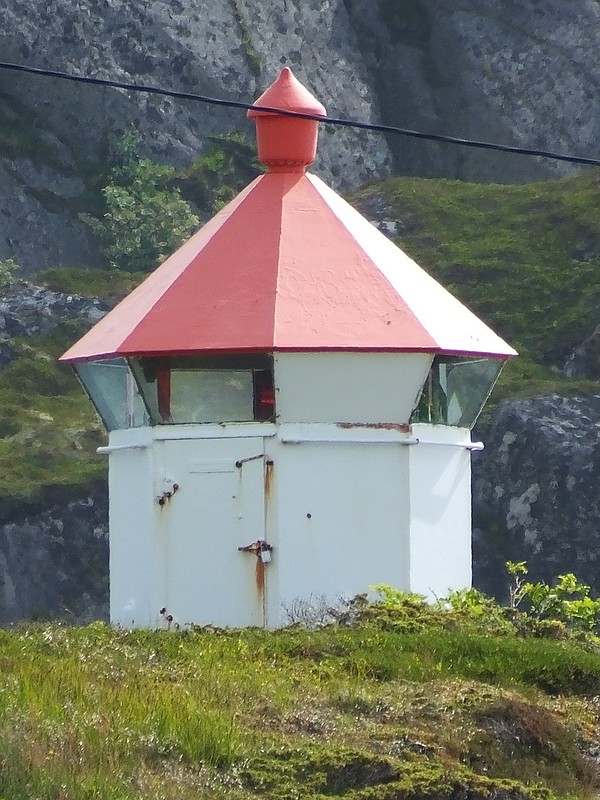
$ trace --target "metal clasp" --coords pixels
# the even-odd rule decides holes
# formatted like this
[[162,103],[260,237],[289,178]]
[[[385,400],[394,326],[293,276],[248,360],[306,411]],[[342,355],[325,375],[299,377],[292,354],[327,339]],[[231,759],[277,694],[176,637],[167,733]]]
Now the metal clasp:
[[261,453],[256,455],[248,457],[243,458],[236,461],[235,464],[236,468],[240,469],[246,463],[263,458],[265,453]]
[[238,551],[252,553],[264,563],[269,563],[271,560],[271,555],[273,548],[267,541],[258,539],[257,541],[245,546],[238,547]]
[[157,503],[162,507],[168,502],[179,489],[179,484],[168,478],[165,478],[158,487],[158,492],[156,498]]

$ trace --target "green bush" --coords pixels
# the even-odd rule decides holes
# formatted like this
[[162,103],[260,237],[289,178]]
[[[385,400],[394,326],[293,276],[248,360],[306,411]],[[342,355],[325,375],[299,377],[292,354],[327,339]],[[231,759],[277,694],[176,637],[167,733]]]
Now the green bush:
[[256,159],[255,148],[248,143],[243,135],[233,133],[220,136],[210,137],[210,146],[196,161],[183,172],[178,182],[185,198],[199,209],[206,218],[217,212],[239,192],[264,170]]
[[147,158],[141,158],[137,151],[137,137],[131,134],[124,137],[119,150],[120,162],[112,171],[110,181],[102,190],[106,210],[100,219],[85,213],[82,218],[99,236],[103,254],[112,268],[121,269],[131,272],[149,272],[178,248],[199,225],[199,220],[174,184],[176,172],[172,167],[160,165]]
[[534,583],[524,580],[528,570],[525,562],[507,562],[507,568],[513,580],[510,596],[510,604],[513,611],[519,610],[537,623],[539,630],[550,630],[558,624],[570,630],[587,634],[597,632],[600,619],[600,598],[592,599],[590,595],[590,587],[579,582],[575,575],[571,573],[560,575],[554,585],[550,585],[543,581]]
[[20,268],[18,264],[12,259],[5,260],[0,260],[0,288],[4,288],[10,285],[14,282],[16,275]]

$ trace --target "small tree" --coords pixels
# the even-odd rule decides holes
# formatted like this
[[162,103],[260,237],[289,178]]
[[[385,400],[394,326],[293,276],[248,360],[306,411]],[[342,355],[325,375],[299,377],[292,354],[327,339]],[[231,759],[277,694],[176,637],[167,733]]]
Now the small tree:
[[138,139],[133,133],[123,137],[119,151],[119,163],[112,169],[110,181],[102,190],[106,211],[100,219],[87,214],[81,216],[100,237],[103,254],[111,267],[134,272],[138,271],[149,272],[181,245],[199,225],[199,220],[173,183],[177,173],[172,167],[160,165],[147,158],[141,158],[138,153]]
[[0,260],[0,288],[5,288],[14,283],[16,274],[20,268],[18,264],[12,259],[8,259],[6,260]]

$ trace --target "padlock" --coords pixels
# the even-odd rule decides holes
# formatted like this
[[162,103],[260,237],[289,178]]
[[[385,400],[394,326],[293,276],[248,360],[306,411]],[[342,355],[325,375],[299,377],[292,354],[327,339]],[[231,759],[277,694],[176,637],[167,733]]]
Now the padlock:
[[268,549],[261,549],[260,554],[260,558],[262,562],[263,563],[267,563],[271,562],[271,551]]

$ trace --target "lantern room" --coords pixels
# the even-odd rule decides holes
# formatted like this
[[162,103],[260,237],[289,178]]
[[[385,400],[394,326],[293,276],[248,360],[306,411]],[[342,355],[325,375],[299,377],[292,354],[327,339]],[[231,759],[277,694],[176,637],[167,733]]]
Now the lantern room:
[[286,609],[299,602],[352,596],[380,583],[433,597],[471,585],[470,451],[481,446],[471,441],[470,430],[512,349],[322,181],[305,170],[315,157],[318,125],[326,110],[286,68],[247,114],[256,121],[259,156],[267,170],[215,216],[62,357],[73,366],[109,432],[109,445],[99,450],[109,457],[111,621],[129,628],[191,624],[279,626],[286,618]]

